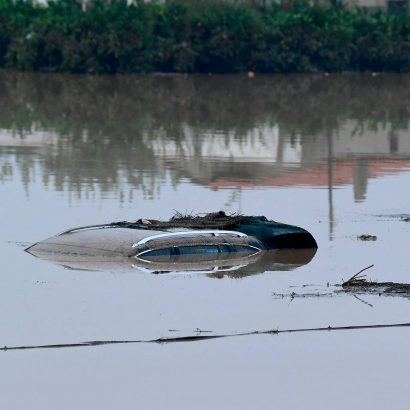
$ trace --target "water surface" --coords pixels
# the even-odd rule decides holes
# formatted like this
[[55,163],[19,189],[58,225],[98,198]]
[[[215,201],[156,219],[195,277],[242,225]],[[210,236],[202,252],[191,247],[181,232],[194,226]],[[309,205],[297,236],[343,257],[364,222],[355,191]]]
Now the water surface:
[[[383,75],[285,76],[175,76],[95,77],[1,72],[0,77],[0,181],[1,208],[0,253],[2,261],[0,296],[0,346],[83,342],[89,340],[121,340],[197,334],[203,331],[226,333],[254,330],[409,322],[409,299],[363,296],[365,304],[352,296],[283,300],[272,297],[272,293],[288,293],[309,283],[319,289],[340,282],[371,263],[376,266],[367,273],[374,280],[410,282],[407,245],[410,227],[401,217],[410,214],[408,188],[410,184],[410,76]],[[394,408],[406,408],[405,372],[410,362],[405,343],[408,329],[386,329],[309,335],[259,336],[162,346],[135,345],[56,350],[1,352],[2,369],[0,373],[5,408],[70,408],[87,405],[102,408],[216,407],[247,408],[276,405],[280,407],[345,408],[355,397],[361,408],[384,409],[394,396]],[[320,248],[310,263],[290,271],[277,270],[239,278],[177,272],[161,276],[138,272],[68,270],[23,253],[24,246],[74,226],[142,218],[169,218],[175,211],[193,213],[221,210],[261,216],[307,228],[317,239]],[[377,241],[363,242],[356,238],[362,234],[377,235]],[[366,388],[378,392],[378,399],[365,397]],[[24,386],[26,396],[16,393]],[[353,393],[340,398],[340,391]]]

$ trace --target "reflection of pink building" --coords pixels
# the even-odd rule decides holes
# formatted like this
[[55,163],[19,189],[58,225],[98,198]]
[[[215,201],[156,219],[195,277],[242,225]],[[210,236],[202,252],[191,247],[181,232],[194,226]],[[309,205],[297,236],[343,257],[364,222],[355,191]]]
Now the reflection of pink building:
[[[300,168],[288,171],[284,173],[253,181],[237,180],[229,178],[222,178],[210,184],[211,189],[216,190],[224,188],[252,188],[256,186],[267,187],[308,186],[320,187],[329,185],[329,165],[326,163],[317,164],[313,164],[304,168]],[[331,178],[333,186],[350,184],[355,185],[361,180],[360,175],[364,173],[366,178],[377,178],[386,175],[399,173],[401,171],[410,169],[410,159],[373,159],[356,159],[334,160],[331,165]]]

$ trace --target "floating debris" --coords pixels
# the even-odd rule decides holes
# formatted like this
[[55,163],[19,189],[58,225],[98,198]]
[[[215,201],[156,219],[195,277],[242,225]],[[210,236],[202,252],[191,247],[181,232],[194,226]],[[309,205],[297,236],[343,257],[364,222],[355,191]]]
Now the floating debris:
[[[393,296],[398,296],[410,298],[410,284],[406,283],[390,282],[380,282],[369,280],[366,275],[361,274],[365,271],[375,266],[371,265],[363,269],[341,284],[326,285],[326,291],[323,286],[321,287],[315,284],[315,288],[303,285],[302,288],[306,289],[298,293],[294,291],[287,293],[278,293],[272,292],[272,296],[276,299],[282,299],[287,298],[291,300],[298,298],[339,297],[348,294],[355,296],[359,294],[364,295]],[[365,301],[364,303],[371,305]]]
[[347,280],[342,283],[342,287],[346,286],[347,287],[353,285],[357,285],[366,282],[366,275],[361,275],[363,272],[375,266],[372,264],[362,269]]
[[365,278],[360,279],[351,283],[346,283],[342,284],[342,287],[345,292],[357,293],[378,294],[379,296],[384,295],[398,295],[403,296],[410,297],[410,284],[403,283],[389,282],[378,282],[370,281]]
[[363,234],[359,236],[356,238],[362,241],[375,241],[377,240],[377,236],[373,235],[365,234]]
[[349,292],[358,292],[382,294],[389,294],[387,295],[397,294],[404,295],[410,297],[410,284],[403,283],[389,282],[382,282],[372,281],[367,279],[366,275],[361,275],[363,271],[371,268],[375,265],[370,265],[351,277],[351,278],[341,284],[344,291]]
[[295,300],[293,299],[321,298],[325,297],[326,298],[330,298],[334,297],[341,296],[340,294],[335,291],[326,292],[324,291],[318,290],[314,290],[312,291],[303,292],[297,293],[298,292],[284,293],[280,293],[272,292],[271,295],[272,295],[274,299],[290,299],[290,301]]

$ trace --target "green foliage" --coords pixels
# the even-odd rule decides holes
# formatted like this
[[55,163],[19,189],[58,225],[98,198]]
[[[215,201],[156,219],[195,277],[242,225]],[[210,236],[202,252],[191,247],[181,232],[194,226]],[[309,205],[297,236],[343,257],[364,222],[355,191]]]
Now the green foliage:
[[24,0],[0,0],[0,66],[22,70],[60,71],[78,73],[199,72],[242,72],[250,70],[261,72],[305,72],[354,70],[361,71],[410,71],[410,14],[371,13],[357,9],[347,9],[335,0],[329,7],[311,6],[306,1],[290,0],[281,3],[268,2],[264,5],[243,2],[239,4],[212,0],[170,0],[164,3],[136,1],[129,6],[126,0],[89,0],[84,12],[81,0],[53,0],[47,5],[40,5]]

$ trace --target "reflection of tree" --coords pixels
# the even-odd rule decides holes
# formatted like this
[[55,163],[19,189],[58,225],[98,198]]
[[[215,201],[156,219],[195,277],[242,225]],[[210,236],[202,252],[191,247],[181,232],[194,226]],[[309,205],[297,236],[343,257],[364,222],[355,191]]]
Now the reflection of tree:
[[13,168],[11,164],[5,160],[1,160],[1,157],[0,159],[0,182],[4,182],[11,179],[13,176]]
[[[55,185],[59,190],[66,184],[79,193],[87,186],[91,190],[96,179],[101,190],[115,190],[123,176],[131,186],[143,188],[146,195],[154,195],[157,181],[165,177],[165,165],[156,159],[148,144],[144,144],[143,137],[175,141],[176,146],[183,144],[187,127],[195,132],[198,143],[193,156],[200,155],[198,148],[205,133],[229,134],[241,142],[253,130],[261,125],[278,124],[282,135],[289,139],[300,138],[305,152],[325,144],[328,135],[339,138],[337,131],[347,119],[354,120],[359,136],[364,127],[376,129],[389,124],[393,130],[407,129],[410,116],[410,77],[390,75],[376,77],[366,76],[258,76],[252,79],[242,76],[105,76],[97,77],[1,72],[0,77],[0,128],[12,130],[17,138],[23,138],[35,128],[54,132],[59,136],[55,147],[46,150],[41,159],[43,175],[53,175]],[[29,180],[34,158],[24,154],[18,158],[20,170],[24,170],[25,180]],[[173,170],[172,177],[175,183],[181,175]]]

